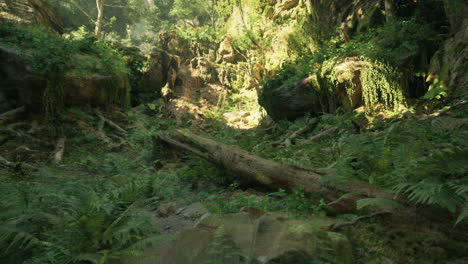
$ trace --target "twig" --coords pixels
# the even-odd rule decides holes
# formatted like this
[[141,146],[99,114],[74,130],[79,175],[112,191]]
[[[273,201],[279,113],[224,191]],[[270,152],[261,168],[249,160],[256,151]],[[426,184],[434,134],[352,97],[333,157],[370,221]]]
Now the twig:
[[331,226],[330,229],[331,231],[335,231],[343,227],[356,224],[358,222],[367,219],[372,218],[376,216],[387,214],[391,214],[391,212],[387,211],[380,211],[382,212],[378,212],[367,215],[362,216],[358,217],[352,221],[342,223],[338,223]]
[[0,124],[3,124],[16,119],[26,112],[26,108],[25,106],[21,106],[21,107],[8,111],[2,114],[0,114]]

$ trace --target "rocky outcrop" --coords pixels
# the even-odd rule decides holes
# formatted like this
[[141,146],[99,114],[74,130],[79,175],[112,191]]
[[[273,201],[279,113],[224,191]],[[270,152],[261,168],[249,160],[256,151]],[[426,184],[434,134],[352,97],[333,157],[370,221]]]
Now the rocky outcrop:
[[157,46],[162,50],[169,54],[174,55],[180,57],[182,64],[194,57],[199,55],[196,49],[196,47],[192,47],[188,40],[181,37],[176,30],[166,31],[162,32],[158,35]]
[[241,213],[226,215],[205,215],[194,228],[183,231],[178,235],[175,240],[163,246],[145,251],[151,256],[147,259],[131,260],[123,262],[129,264],[137,263],[142,264],[183,264],[208,263],[212,261],[219,263],[238,263],[275,264],[308,263],[315,261],[323,260],[323,255],[332,258],[337,262],[347,264],[353,263],[353,257],[350,243],[346,237],[338,233],[324,231],[330,223],[323,219],[310,222],[292,219],[280,213],[265,213],[255,208],[244,208]]
[[291,10],[295,7],[301,2],[298,0],[283,0],[281,1],[277,1],[277,2],[271,15],[271,18],[275,19],[276,18],[280,17],[284,18],[289,17],[296,17],[297,15],[297,10]]
[[196,57],[190,61],[190,64],[192,72],[197,73],[195,74],[201,78],[202,78],[203,82],[208,83],[212,83],[217,81],[217,73],[216,66],[205,58],[203,57]]
[[39,109],[42,101],[42,95],[46,86],[46,81],[45,76],[32,70],[21,58],[19,51],[2,46],[0,46],[0,93],[2,93],[4,98],[3,106],[6,108],[14,108],[23,105],[27,105]]
[[[26,105],[32,110],[39,111],[43,109],[44,104],[51,103],[49,96],[61,96],[60,100],[66,105],[79,105],[88,104],[101,107],[106,107],[112,104],[123,106],[128,105],[130,88],[127,74],[122,73],[111,76],[105,76],[97,74],[93,74],[89,76],[80,76],[70,72],[47,74],[35,70],[26,63],[21,57],[21,51],[15,50],[0,46],[0,85],[1,89],[0,94],[3,94],[4,100],[8,103],[1,103],[6,107],[11,108]],[[51,90],[47,88],[58,89],[55,93],[50,94]]]
[[265,109],[270,117],[271,117],[275,120],[287,119],[291,120],[301,116],[309,112],[322,112],[322,107],[320,104],[320,98],[316,97],[313,89],[316,87],[317,80],[315,76],[312,76],[294,83],[287,82],[273,89],[263,89],[259,97],[259,102]]
[[217,52],[217,62],[219,63],[223,62],[230,63],[234,63],[235,57],[234,49],[233,48],[232,43],[233,41],[231,37],[227,36],[225,36],[221,42],[219,48]]
[[402,74],[394,68],[385,64],[352,57],[338,61],[326,61],[308,77],[301,80],[294,81],[289,79],[267,83],[260,93],[259,102],[266,110],[270,117],[276,120],[287,119],[291,120],[309,113],[316,115],[323,112],[333,112],[339,107],[350,110],[362,105],[370,109],[380,102],[389,109],[396,110],[406,102],[407,85]]
[[0,19],[6,19],[14,21],[18,23],[24,24],[37,23],[42,25],[60,34],[64,34],[63,23],[61,20],[51,9],[44,0],[17,0],[13,1],[9,0],[0,0]]
[[146,97],[153,97],[161,95],[162,91],[162,88],[166,87],[167,89],[172,90],[174,89],[178,74],[180,66],[180,57],[173,55],[166,51],[162,50],[156,50],[150,55],[149,62],[149,68],[147,72],[142,76],[140,83],[134,91],[133,91],[135,95],[139,96],[144,102]]
[[447,93],[447,95],[456,97],[468,93],[468,62],[466,58],[468,57],[468,18],[465,17],[468,10],[468,5],[462,1],[452,0],[454,1],[445,1],[445,9],[451,25],[451,29],[454,33],[452,37],[445,41],[442,47],[432,58],[428,76],[426,81],[430,83],[429,93],[425,97],[430,98],[440,93]]

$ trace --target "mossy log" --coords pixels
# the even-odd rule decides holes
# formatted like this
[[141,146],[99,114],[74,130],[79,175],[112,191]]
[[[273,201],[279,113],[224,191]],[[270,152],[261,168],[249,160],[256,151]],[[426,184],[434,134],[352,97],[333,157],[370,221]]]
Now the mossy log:
[[[299,188],[306,192],[334,201],[340,197],[345,193],[356,193],[356,195],[351,195],[345,199],[339,199],[342,206],[341,201],[346,203],[348,207],[352,207],[358,199],[368,197],[381,198],[393,200],[395,196],[386,190],[376,186],[371,185],[361,181],[350,179],[344,184],[327,185],[320,181],[327,174],[311,169],[306,169],[286,164],[279,163],[259,157],[249,152],[233,146],[229,146],[207,138],[196,135],[186,130],[175,130],[168,136],[160,136],[154,139],[153,143],[156,149],[163,145],[191,152],[216,164],[234,173],[247,179],[275,189],[282,188],[288,190]],[[346,208],[353,211],[356,208]],[[335,204],[340,207],[337,202]]]

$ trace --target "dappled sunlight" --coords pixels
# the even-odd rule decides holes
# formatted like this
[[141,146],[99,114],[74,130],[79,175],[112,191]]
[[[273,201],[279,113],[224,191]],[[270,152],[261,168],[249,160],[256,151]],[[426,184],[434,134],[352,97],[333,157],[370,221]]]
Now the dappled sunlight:
[[468,77],[467,0],[274,0],[0,0],[0,211],[0,263],[17,264],[202,264],[226,263],[325,264],[455,264],[468,263]]

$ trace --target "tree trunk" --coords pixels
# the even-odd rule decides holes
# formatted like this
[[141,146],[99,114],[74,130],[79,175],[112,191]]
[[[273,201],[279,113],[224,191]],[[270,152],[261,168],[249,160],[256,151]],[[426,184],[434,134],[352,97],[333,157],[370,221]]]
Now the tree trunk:
[[96,37],[98,40],[102,39],[102,28],[104,16],[104,1],[106,0],[96,0],[97,10],[98,10],[98,14],[95,25],[95,33]]
[[386,19],[387,22],[391,22],[393,19],[395,15],[394,4],[394,0],[384,0],[385,9]]
[[194,134],[186,130],[175,130],[168,136],[160,136],[154,139],[155,152],[160,153],[159,146],[164,145],[174,147],[191,152],[212,162],[234,173],[247,179],[275,189],[282,188],[288,190],[299,188],[309,193],[316,194],[331,200],[335,200],[344,193],[360,193],[349,198],[353,203],[358,199],[365,197],[371,197],[388,199],[392,200],[394,198],[392,194],[384,189],[356,180],[350,179],[346,181],[346,184],[339,184],[327,186],[319,181],[327,174],[314,170],[301,168],[268,160],[254,155],[244,150],[231,146],[226,145]]
[[46,3],[42,0],[28,0],[29,4],[31,5],[34,10],[34,15],[37,22],[46,26],[58,33],[61,34],[64,34],[63,23],[59,17],[59,16],[54,14],[53,12]]

